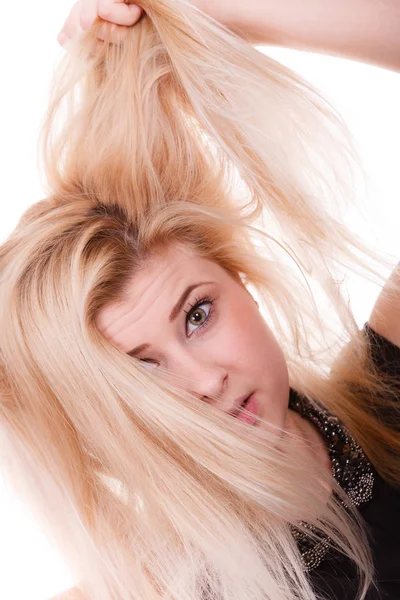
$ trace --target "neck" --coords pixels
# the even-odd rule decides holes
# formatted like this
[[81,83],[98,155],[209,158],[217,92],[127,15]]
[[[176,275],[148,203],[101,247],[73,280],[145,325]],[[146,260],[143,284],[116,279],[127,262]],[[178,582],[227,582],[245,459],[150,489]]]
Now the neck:
[[301,438],[300,443],[301,447],[308,455],[312,455],[321,465],[324,469],[328,469],[330,473],[332,469],[328,448],[326,446],[325,442],[316,426],[310,421],[304,418],[298,413],[288,408],[285,426],[285,430]]

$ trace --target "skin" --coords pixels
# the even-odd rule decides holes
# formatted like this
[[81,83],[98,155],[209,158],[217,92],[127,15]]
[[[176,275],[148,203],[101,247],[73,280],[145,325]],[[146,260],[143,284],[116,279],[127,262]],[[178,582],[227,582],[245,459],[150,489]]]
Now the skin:
[[[322,4],[316,0],[287,0],[280,2],[269,0],[252,0],[245,2],[237,0],[196,0],[197,6],[254,44],[270,44],[323,53],[350,59],[363,61],[400,72],[400,59],[398,26],[400,15],[400,3],[396,0],[381,2],[330,0]],[[112,25],[112,40],[116,42],[123,40],[129,27],[135,25],[142,16],[143,10],[130,0],[106,0],[102,9],[99,0],[78,0],[72,8],[57,38],[60,45],[65,47],[74,39],[91,26],[97,17],[105,22],[99,33],[99,39],[104,40],[106,22]],[[287,408],[285,420],[280,413],[285,411],[285,386],[277,372],[278,401],[273,411],[268,405],[261,408],[276,414],[277,419],[284,419],[286,429],[303,435],[306,449],[314,444],[316,454],[324,467],[330,469],[330,462],[320,435],[307,420],[298,420],[298,415]],[[385,289],[379,296],[369,320],[370,327],[400,347],[400,309],[400,295],[398,291],[389,293],[393,297],[388,298]],[[83,600],[84,596],[75,587],[52,600]],[[230,389],[232,382],[239,384],[239,373],[234,371],[227,374],[226,380]],[[240,381],[248,383],[250,375],[241,369]],[[399,282],[400,262],[391,278]],[[106,321],[108,314],[112,326],[112,311],[106,310],[104,314]],[[275,356],[275,344],[267,345],[271,353]],[[180,346],[173,345],[174,354]],[[262,397],[267,402],[266,391]],[[281,358],[277,357],[278,362],[282,365]],[[268,339],[273,340],[269,331]],[[231,306],[230,297],[227,304]]]
[[[144,269],[133,278],[124,297],[119,301],[105,306],[98,316],[97,324],[107,339],[125,353],[146,342],[151,346],[135,355],[153,369],[160,365],[176,375],[185,377],[183,388],[194,392],[202,401],[213,403],[221,410],[228,412],[234,407],[236,399],[254,392],[259,404],[259,415],[274,425],[303,437],[305,452],[316,452],[325,467],[329,459],[325,446],[319,433],[313,425],[288,408],[289,392],[288,370],[282,350],[259,310],[256,302],[243,284],[217,264],[181,248],[171,247],[147,263]],[[169,314],[186,286],[204,281],[211,283],[198,287],[190,294],[175,321],[169,323]],[[206,301],[194,310],[190,308],[206,295],[215,300],[212,306]],[[214,395],[219,400],[211,400]]]
[[[254,390],[260,403],[260,415],[300,437],[304,443],[298,447],[306,459],[312,456],[318,460],[323,468],[331,472],[331,462],[323,440],[318,431],[310,422],[288,408],[289,388],[287,367],[281,350],[251,295],[244,286],[233,278],[217,264],[184,251],[171,247],[153,261],[133,280],[125,297],[120,302],[106,306],[99,315],[98,324],[110,341],[125,352],[142,343],[150,342],[153,346],[137,356],[153,361],[148,368],[156,368],[159,363],[178,373],[184,373],[189,379],[191,386],[205,402],[212,393],[220,398],[217,405],[222,410],[230,410],[234,398]],[[175,323],[170,324],[168,318],[172,307],[186,286],[201,281],[215,281],[192,291]],[[196,319],[193,310],[187,325],[185,310],[205,295],[217,298],[214,317],[207,328],[199,329],[209,313],[209,304],[200,305]],[[384,321],[382,313],[387,316],[387,324],[398,318],[398,310],[390,307],[382,296],[377,311],[373,311],[370,321],[377,331]],[[84,600],[84,596],[76,587],[51,600]],[[398,266],[392,278],[400,276]],[[380,320],[373,316],[379,313]],[[400,345],[397,336],[394,342]],[[197,337],[193,332],[199,330]]]
[[[149,365],[163,364],[177,373],[184,373],[190,379],[192,387],[205,402],[212,393],[220,398],[217,405],[222,410],[229,411],[235,398],[254,390],[260,405],[260,415],[298,436],[304,441],[298,445],[306,460],[311,456],[331,473],[331,462],[324,442],[314,425],[288,408],[289,386],[286,362],[278,343],[258,309],[257,304],[243,284],[239,283],[217,264],[182,250],[171,247],[153,261],[132,281],[127,294],[120,302],[107,305],[99,314],[98,325],[110,342],[126,352],[143,343],[151,343],[152,347],[137,356],[152,361]],[[377,303],[379,311],[374,310],[369,321],[376,331],[384,329],[382,335],[388,331],[383,325],[398,320],[398,310],[390,309],[382,293]],[[190,315],[189,323],[185,325],[186,314],[183,310],[190,311],[190,304],[206,295],[218,298],[213,306],[216,312],[208,327],[194,335],[209,313],[209,303],[199,306],[198,322]],[[186,285],[201,281],[215,281],[192,291],[175,323],[169,323],[168,315]],[[50,600],[84,600],[84,596],[76,587]],[[399,278],[399,265],[391,277]],[[400,345],[397,336],[392,342]],[[386,315],[388,323],[383,319],[382,314]]]
[[[400,19],[400,2],[396,0],[337,0],[279,0],[208,0],[190,0],[193,5],[253,44],[281,46],[295,49],[322,53],[367,63],[400,72],[400,40],[398,24]],[[97,37],[101,40],[105,40],[106,28],[111,26],[110,34],[112,43],[121,43],[126,37],[127,31],[141,19],[145,11],[131,0],[76,0],[57,38],[61,46],[68,47],[69,41],[75,39],[91,26],[98,17],[103,22]]]

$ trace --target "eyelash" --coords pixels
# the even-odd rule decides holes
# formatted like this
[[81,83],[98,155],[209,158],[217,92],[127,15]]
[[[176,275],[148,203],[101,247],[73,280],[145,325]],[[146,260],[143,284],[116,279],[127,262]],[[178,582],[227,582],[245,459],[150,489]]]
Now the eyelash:
[[[204,323],[198,327],[191,335],[197,335],[198,329],[204,329],[209,326],[214,316],[214,310],[213,306],[217,298],[211,298],[210,296],[206,296],[200,299],[195,298],[194,302],[187,311],[184,310],[185,314],[187,315],[185,321],[186,326],[188,322],[188,315],[195,312],[198,308],[204,304],[210,304],[210,310],[206,319]],[[140,358],[138,359],[142,362],[150,361],[152,359]]]
[[[202,305],[207,303],[210,304],[210,310],[205,322],[201,325],[195,330],[194,335],[197,335],[197,331],[204,328],[208,327],[214,315],[214,309],[213,307],[215,300],[209,296],[207,296],[200,299],[196,298],[194,302],[190,307],[189,311],[184,311],[187,315],[194,312]],[[186,325],[188,320],[186,317],[185,323]]]

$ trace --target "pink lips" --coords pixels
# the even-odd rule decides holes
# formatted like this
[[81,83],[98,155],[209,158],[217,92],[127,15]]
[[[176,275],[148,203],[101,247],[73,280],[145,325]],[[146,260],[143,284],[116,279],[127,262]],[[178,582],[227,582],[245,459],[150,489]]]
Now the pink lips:
[[251,425],[255,423],[257,419],[258,409],[258,403],[256,398],[254,394],[252,394],[247,402],[245,406],[245,410],[250,414],[244,414],[243,412],[239,412],[237,416],[238,419]]

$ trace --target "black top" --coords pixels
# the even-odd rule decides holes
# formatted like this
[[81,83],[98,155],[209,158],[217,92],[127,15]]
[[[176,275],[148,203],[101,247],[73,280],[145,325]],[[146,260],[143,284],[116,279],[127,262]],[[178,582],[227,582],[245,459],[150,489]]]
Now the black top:
[[[379,590],[371,587],[367,593],[365,600],[400,600],[400,489],[395,489],[384,482],[371,465],[373,476],[372,496],[358,506],[358,510],[367,526],[367,532],[371,546],[376,572],[375,577]],[[358,587],[358,580],[355,565],[348,559],[329,549],[317,566],[309,570],[309,575],[317,595],[330,600],[355,600]],[[362,330],[369,340],[371,352],[374,362],[383,371],[400,377],[400,348],[378,334],[366,323]],[[299,396],[295,390],[291,389],[291,400]]]

